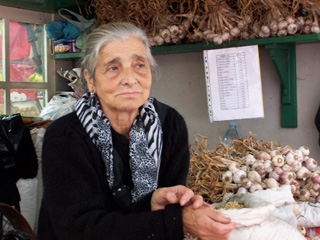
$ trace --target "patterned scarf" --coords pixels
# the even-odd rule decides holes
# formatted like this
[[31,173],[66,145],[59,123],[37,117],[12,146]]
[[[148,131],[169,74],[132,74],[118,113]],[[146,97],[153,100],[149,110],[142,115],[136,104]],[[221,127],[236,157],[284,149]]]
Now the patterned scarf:
[[[129,150],[130,166],[134,188],[131,190],[132,202],[136,202],[157,188],[158,176],[160,164],[162,148],[162,130],[159,118],[153,104],[153,98],[149,98],[143,106],[139,108],[138,114],[132,125],[129,135]],[[110,189],[113,189],[114,180],[113,163],[113,146],[111,129],[110,124],[101,107],[98,97],[94,94],[87,92],[79,99],[76,105],[76,113],[79,119],[87,133],[99,150],[105,163],[107,179]]]

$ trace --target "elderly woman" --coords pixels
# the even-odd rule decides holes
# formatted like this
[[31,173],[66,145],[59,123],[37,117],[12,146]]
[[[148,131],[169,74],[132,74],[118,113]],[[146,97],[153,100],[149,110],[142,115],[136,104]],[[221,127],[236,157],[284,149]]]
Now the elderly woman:
[[129,23],[114,23],[99,27],[90,36],[86,44],[86,51],[82,61],[82,67],[89,91],[77,102],[76,111],[53,122],[47,129],[43,144],[43,173],[44,193],[39,220],[38,239],[50,240],[83,239],[89,240],[116,239],[183,239],[184,233],[188,232],[204,239],[227,239],[230,231],[234,228],[234,224],[203,202],[201,196],[195,196],[191,190],[185,187],[189,163],[188,136],[185,122],[181,115],[174,109],[149,96],[153,69],[156,65],[149,48],[148,40],[143,31]]

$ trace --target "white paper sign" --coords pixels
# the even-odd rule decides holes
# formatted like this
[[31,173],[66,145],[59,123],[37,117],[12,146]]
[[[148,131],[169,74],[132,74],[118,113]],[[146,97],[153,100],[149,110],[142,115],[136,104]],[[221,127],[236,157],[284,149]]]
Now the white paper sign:
[[217,121],[254,118],[263,118],[264,116],[262,91],[260,70],[258,45],[252,46],[236,47],[230,48],[207,50],[204,51],[204,61],[206,81],[208,106],[210,122]]

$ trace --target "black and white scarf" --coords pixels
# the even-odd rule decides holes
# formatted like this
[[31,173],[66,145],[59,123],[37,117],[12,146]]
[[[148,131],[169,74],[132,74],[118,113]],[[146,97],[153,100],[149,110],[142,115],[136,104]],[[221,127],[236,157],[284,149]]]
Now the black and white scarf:
[[[132,202],[136,202],[157,188],[158,176],[160,165],[162,146],[162,130],[159,118],[153,104],[153,98],[148,98],[144,105],[139,108],[138,114],[132,125],[129,135],[129,150],[130,166],[134,188],[131,190]],[[76,113],[79,119],[87,133],[99,150],[105,163],[107,180],[110,188],[113,189],[114,180],[113,163],[113,146],[111,129],[109,120],[105,115],[100,105],[98,97],[94,94],[87,92],[79,100],[76,105]]]

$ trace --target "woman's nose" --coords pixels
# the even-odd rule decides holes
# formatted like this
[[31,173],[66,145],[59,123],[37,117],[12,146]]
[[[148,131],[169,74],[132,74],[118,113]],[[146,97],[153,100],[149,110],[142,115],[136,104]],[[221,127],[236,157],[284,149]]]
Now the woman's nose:
[[125,68],[127,69],[123,69],[122,80],[122,84],[132,85],[136,83],[137,81],[135,77],[135,76],[134,72],[132,68]]

